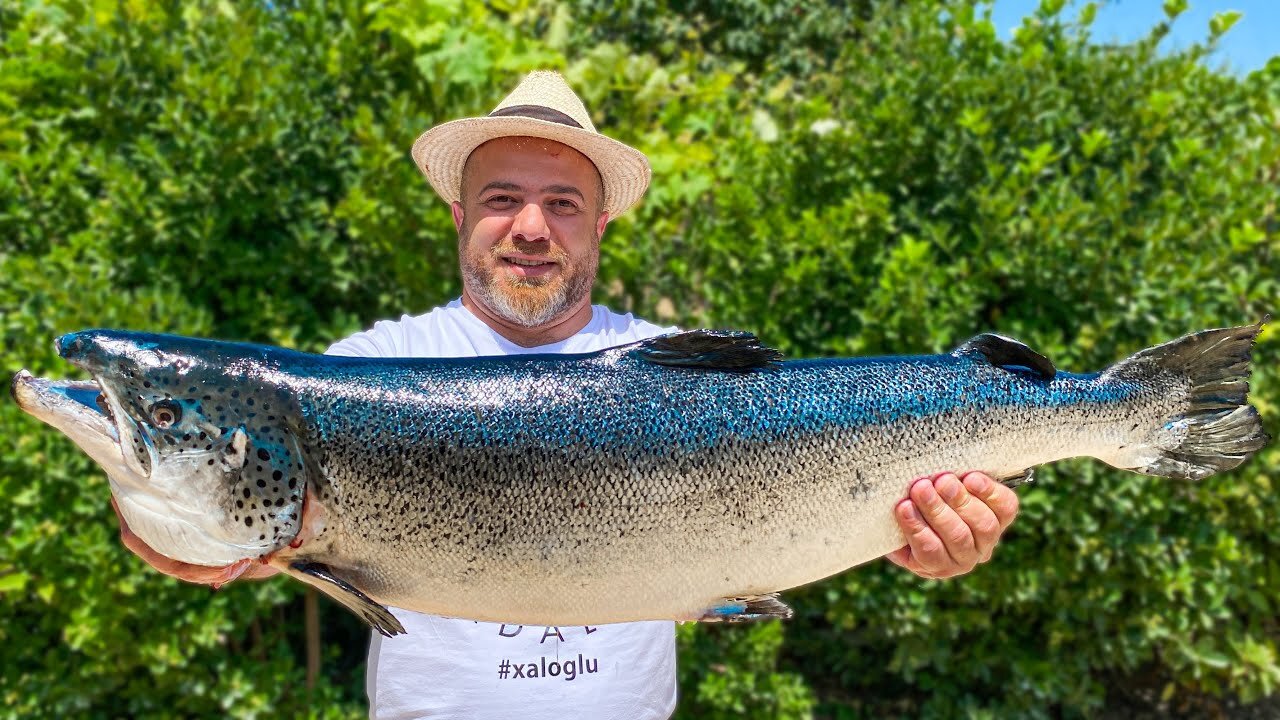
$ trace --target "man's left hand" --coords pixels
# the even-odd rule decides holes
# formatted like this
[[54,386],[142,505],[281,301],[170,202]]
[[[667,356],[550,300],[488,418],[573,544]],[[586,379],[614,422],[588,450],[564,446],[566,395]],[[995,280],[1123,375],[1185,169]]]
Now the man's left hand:
[[887,555],[888,559],[922,577],[936,579],[953,577],[972,571],[979,563],[988,561],[1000,537],[1018,513],[1019,500],[1013,491],[980,472],[970,472],[961,478],[952,472],[914,481],[907,496],[895,509],[895,516],[909,544]]

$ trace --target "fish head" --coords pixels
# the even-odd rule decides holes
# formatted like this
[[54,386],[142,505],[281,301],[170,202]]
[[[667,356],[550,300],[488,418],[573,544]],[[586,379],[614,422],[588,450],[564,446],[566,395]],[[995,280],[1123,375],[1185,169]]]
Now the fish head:
[[216,567],[268,554],[288,545],[299,532],[305,488],[305,465],[296,430],[298,414],[289,395],[254,372],[262,360],[236,350],[247,346],[196,339],[108,330],[92,330],[65,335],[56,341],[60,356],[91,374],[93,381],[52,381],[21,373],[14,380],[12,394],[24,410],[65,433],[107,472],[118,509],[132,531],[157,552],[183,562]]

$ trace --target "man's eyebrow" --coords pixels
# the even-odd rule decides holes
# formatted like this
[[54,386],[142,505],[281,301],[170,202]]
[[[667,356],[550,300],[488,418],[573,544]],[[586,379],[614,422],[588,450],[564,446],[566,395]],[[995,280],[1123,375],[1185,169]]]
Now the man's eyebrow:
[[576,196],[585,201],[585,197],[579,189],[570,185],[551,185],[542,188],[542,193],[557,194],[571,194]]
[[479,190],[478,194],[482,194],[493,189],[513,191],[518,191],[522,189],[522,187],[516,183],[508,181],[491,181]]
[[[542,188],[540,192],[550,194],[565,194],[574,195],[585,201],[585,196],[579,189],[571,185],[550,185]],[[521,191],[525,189],[517,183],[509,181],[491,181],[479,190],[480,195],[492,190]]]

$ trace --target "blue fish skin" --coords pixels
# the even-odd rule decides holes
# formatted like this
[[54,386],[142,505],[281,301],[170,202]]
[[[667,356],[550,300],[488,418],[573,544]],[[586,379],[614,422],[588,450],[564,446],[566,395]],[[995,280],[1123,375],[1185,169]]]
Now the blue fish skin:
[[1132,382],[1100,382],[1100,374],[1060,373],[1052,382],[1025,373],[1004,371],[978,361],[949,355],[788,361],[743,376],[704,370],[673,370],[614,351],[599,355],[439,360],[374,360],[324,357],[321,362],[281,362],[279,370],[296,378],[307,416],[316,418],[320,435],[327,440],[360,427],[386,432],[388,407],[406,405],[412,413],[439,419],[438,437],[465,447],[507,446],[533,449],[584,444],[602,451],[632,450],[638,445],[660,457],[710,449],[727,439],[773,442],[795,434],[883,425],[955,411],[985,412],[1012,407],[1029,410],[1092,404],[1099,406],[1129,401],[1145,388]]
[[[903,544],[891,512],[912,479],[941,471],[981,470],[1009,479],[1039,464],[1084,454],[1135,471],[1194,479],[1237,466],[1267,441],[1246,396],[1249,352],[1260,325],[1204,331],[1140,353],[1099,373],[1065,373],[1018,342],[987,334],[946,355],[785,361],[744,334],[684,333],[592,354],[459,359],[364,359],[313,355],[269,347],[108,330],[85,331],[60,338],[63,356],[91,372],[112,398],[140,398],[120,406],[144,428],[160,403],[171,403],[218,438],[241,437],[224,455],[244,454],[249,480],[227,471],[228,492],[216,502],[249,536],[267,523],[265,558],[369,617],[377,603],[472,619],[558,625],[654,619],[722,619],[733,598],[764,598],[880,556]],[[777,599],[757,605],[750,618],[782,614]],[[253,503],[253,516],[227,499]],[[162,461],[171,441],[154,442]]]

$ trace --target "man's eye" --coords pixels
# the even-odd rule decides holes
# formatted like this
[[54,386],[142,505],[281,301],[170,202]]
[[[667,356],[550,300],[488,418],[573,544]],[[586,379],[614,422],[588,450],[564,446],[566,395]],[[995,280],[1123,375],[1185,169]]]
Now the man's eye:
[[572,211],[577,209],[577,205],[573,201],[565,199],[559,199],[552,202],[555,208],[559,210],[567,210]]
[[503,195],[493,196],[486,200],[486,204],[509,204],[515,202],[514,197]]

